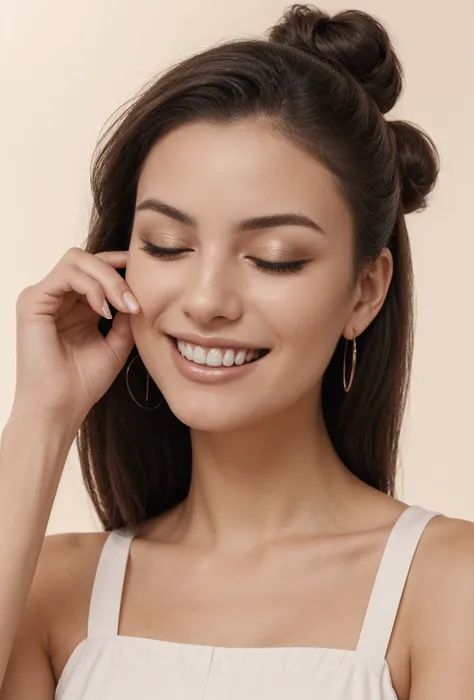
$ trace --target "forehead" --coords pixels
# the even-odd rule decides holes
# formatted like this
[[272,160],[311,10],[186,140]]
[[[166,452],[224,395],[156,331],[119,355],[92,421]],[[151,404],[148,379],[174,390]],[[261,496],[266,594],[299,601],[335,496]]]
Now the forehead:
[[143,166],[138,185],[137,201],[155,196],[198,217],[207,212],[232,217],[273,213],[289,209],[315,216],[323,228],[351,227],[351,216],[333,174],[318,161],[264,123],[248,120],[228,124],[214,124],[207,122],[196,122],[179,127],[165,136],[152,147]]

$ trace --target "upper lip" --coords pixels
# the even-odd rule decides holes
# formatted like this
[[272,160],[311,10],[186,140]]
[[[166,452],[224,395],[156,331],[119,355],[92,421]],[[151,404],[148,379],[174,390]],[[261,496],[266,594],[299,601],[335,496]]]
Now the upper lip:
[[172,338],[182,340],[198,346],[212,348],[224,348],[231,349],[235,348],[250,349],[262,349],[262,346],[255,345],[251,343],[245,343],[232,339],[219,336],[207,337],[194,334],[186,334],[181,333],[177,334],[169,334]]

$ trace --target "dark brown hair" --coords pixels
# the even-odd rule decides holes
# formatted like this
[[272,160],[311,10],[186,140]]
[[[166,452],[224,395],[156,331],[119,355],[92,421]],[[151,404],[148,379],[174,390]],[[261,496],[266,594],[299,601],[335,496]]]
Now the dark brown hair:
[[[350,470],[366,483],[393,496],[400,432],[411,368],[413,333],[413,301],[412,262],[404,214],[423,208],[439,171],[438,152],[428,135],[408,122],[389,121],[383,116],[395,105],[402,88],[402,70],[386,30],[376,19],[361,11],[344,11],[332,17],[310,5],[293,5],[268,33],[268,38],[227,42],[184,60],[147,86],[126,108],[100,139],[92,172],[93,211],[85,250],[91,253],[129,248],[139,174],[151,147],[167,133],[197,119],[221,124],[246,118],[260,119],[323,163],[333,172],[353,215],[355,232],[354,249],[354,278],[388,246],[394,258],[393,278],[382,310],[358,340],[357,372],[350,393],[344,393],[342,378],[344,339],[340,340],[323,378],[322,402],[326,424],[337,453]],[[142,410],[132,400],[125,386],[125,366],[103,398],[91,409],[78,434],[79,455],[85,483],[104,528],[131,527],[168,509],[187,497],[191,477],[191,450],[189,429],[172,414],[166,402],[155,412]],[[105,334],[111,323],[102,318],[100,328]],[[138,354],[135,347],[129,359]]]

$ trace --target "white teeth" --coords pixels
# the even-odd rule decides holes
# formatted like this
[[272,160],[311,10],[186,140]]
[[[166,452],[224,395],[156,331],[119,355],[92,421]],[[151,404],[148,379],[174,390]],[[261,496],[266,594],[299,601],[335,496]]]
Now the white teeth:
[[221,351],[217,349],[211,349],[207,355],[206,363],[208,366],[217,367],[221,366],[223,360]]
[[230,350],[226,350],[222,361],[223,365],[229,367],[230,365],[231,367],[234,362],[234,351]]
[[242,350],[238,352],[237,353],[235,357],[235,364],[237,365],[241,365],[245,362],[247,350]]
[[203,365],[206,364],[206,352],[203,348],[199,346],[195,346],[194,348],[192,360],[194,363]]
[[212,367],[218,367],[222,366],[229,367],[233,365],[241,365],[252,360],[258,356],[258,350],[254,349],[245,349],[239,350],[212,348],[210,349],[188,343],[178,339],[177,346],[180,354],[196,364],[205,365]]

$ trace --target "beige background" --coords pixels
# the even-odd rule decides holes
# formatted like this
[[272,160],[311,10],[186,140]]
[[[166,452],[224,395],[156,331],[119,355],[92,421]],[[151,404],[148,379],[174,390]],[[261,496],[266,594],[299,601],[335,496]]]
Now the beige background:
[[[278,19],[287,4],[277,0],[183,0],[177,4],[162,0],[83,0],[74,3],[66,0],[0,0],[1,62],[1,130],[4,141],[0,187],[2,203],[0,292],[3,306],[2,339],[0,350],[0,428],[7,421],[13,396],[15,371],[15,301],[22,287],[40,280],[69,246],[83,244],[90,205],[88,181],[90,158],[99,133],[110,115],[156,73],[178,59],[227,38],[260,34]],[[472,310],[474,241],[472,219],[474,145],[472,137],[472,33],[474,6],[471,0],[452,0],[448,13],[433,11],[432,0],[357,0],[343,4],[329,0],[322,6],[331,12],[353,6],[374,13],[387,25],[404,66],[407,80],[404,96],[392,115],[418,122],[435,138],[442,156],[442,172],[433,202],[425,213],[409,217],[417,287],[417,330],[414,374],[403,439],[403,464],[399,480],[399,498],[474,521],[474,432],[472,428],[474,325]],[[69,457],[48,528],[49,532],[99,529],[81,482],[74,447]]]

